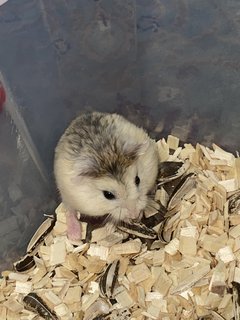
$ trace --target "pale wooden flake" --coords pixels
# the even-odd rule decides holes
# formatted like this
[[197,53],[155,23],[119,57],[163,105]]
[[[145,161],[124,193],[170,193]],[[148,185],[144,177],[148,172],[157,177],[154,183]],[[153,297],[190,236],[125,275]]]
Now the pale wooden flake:
[[141,241],[138,239],[134,239],[136,240],[130,240],[124,243],[118,244],[115,245],[111,247],[110,253],[120,255],[127,255],[136,253],[140,252],[141,248]]
[[165,253],[164,249],[157,249],[159,250],[154,250],[153,257],[153,266],[161,266],[163,263],[165,259]]
[[153,289],[158,292],[162,295],[162,297],[166,296],[168,292],[172,285],[172,281],[171,279],[164,270],[165,269],[161,268],[161,272],[160,272],[159,276],[156,281],[154,281],[153,285]]
[[54,305],[56,306],[62,303],[62,300],[52,291],[48,291],[44,293],[45,298]]
[[240,188],[240,158],[238,157],[239,158],[235,158],[234,168],[235,170],[234,169],[235,178],[237,182],[237,186],[239,190]]
[[[13,312],[17,313],[22,311],[24,308],[23,304],[18,301],[17,301],[16,297],[13,296],[8,299],[10,300],[5,301],[3,304],[7,309],[12,311]],[[4,319],[5,318],[0,318],[0,319]]]
[[234,227],[230,228],[229,233],[229,235],[235,239],[239,237],[240,235],[240,224],[238,225],[237,225]]
[[96,291],[92,294],[87,294],[82,296],[82,310],[85,311],[97,300],[99,296],[99,292],[97,291]]
[[69,308],[65,305],[67,304],[62,303],[54,307],[54,310],[59,317],[70,317],[66,319],[70,319],[68,320],[72,319],[72,316],[71,316]]
[[168,161],[178,161],[179,160],[178,157],[182,149],[182,147],[178,147],[174,152],[173,154],[169,156]]
[[101,240],[105,239],[108,235],[113,233],[114,230],[110,230],[112,229],[107,225],[106,226],[99,228],[96,229],[92,231],[91,236],[92,234],[91,238],[91,242],[99,242]]
[[215,144],[213,144],[214,154],[213,154],[215,158],[219,159],[226,160],[228,165],[230,166],[234,166],[235,158],[231,153],[225,151]]
[[223,180],[219,181],[219,184],[225,188],[228,193],[229,191],[229,193],[237,190],[238,188],[238,183],[236,179],[231,179],[227,180]]
[[214,268],[212,276],[210,282],[209,287],[209,291],[210,291],[217,294],[222,296],[224,294],[226,287],[226,270],[225,266],[223,262],[219,262],[217,266]]
[[164,251],[170,255],[175,255],[179,249],[179,240],[176,238],[174,238],[174,239],[170,241],[170,243],[165,246]]
[[29,282],[22,282],[17,280],[16,283],[14,292],[15,291],[17,293],[21,293],[26,294],[30,293],[32,289],[32,284],[29,280]]
[[216,255],[216,257],[225,263],[227,263],[235,260],[235,257],[232,251],[232,248],[230,246],[226,246],[220,249],[219,250]]
[[122,308],[130,308],[134,303],[134,301],[131,296],[128,292],[127,290],[124,290],[119,293],[115,295],[115,298],[119,304],[120,304]]
[[[142,263],[132,267],[131,271],[128,276],[130,281],[133,281],[134,283],[138,284],[138,283],[143,281],[151,277],[151,273],[149,269],[148,268],[145,263]],[[131,277],[131,280],[130,279]]]
[[215,254],[223,247],[225,246],[228,240],[227,234],[225,233],[220,236],[211,235],[205,234],[201,236],[200,235],[199,242],[200,246],[205,249],[205,250]]
[[80,304],[81,302],[82,289],[80,285],[75,285],[77,286],[69,287],[69,288],[66,293],[66,294],[63,299],[63,302],[68,305],[68,304],[76,302]]
[[179,142],[179,138],[176,137],[171,135],[168,135],[167,142],[168,145],[170,149],[176,150],[178,148]]
[[234,276],[234,280],[235,282],[240,283],[240,268],[238,267],[236,267],[235,270]]
[[191,227],[182,228],[180,232],[180,234],[179,241],[180,239],[179,246],[179,251],[184,255],[190,255],[195,256],[197,251],[197,228],[194,226],[189,226]]
[[61,239],[55,243],[51,245],[50,250],[50,265],[52,266],[63,263],[65,261],[66,255],[66,248],[65,241],[64,237],[63,239],[59,238]]
[[[56,221],[55,225],[53,229],[54,233],[54,235],[59,235],[68,233],[67,232],[67,227],[66,223],[60,221]],[[46,241],[45,242],[46,244]]]
[[108,257],[109,251],[109,249],[103,246],[98,245],[94,244],[91,244],[87,252],[88,255],[98,257],[102,260],[106,261]]
[[119,232],[114,232],[103,239],[99,241],[98,240],[98,244],[102,246],[109,247],[109,248],[113,246],[115,244],[122,242],[122,241],[124,238],[124,236],[122,232],[121,233]]
[[189,278],[185,279],[175,287],[171,290],[171,294],[176,294],[180,293],[189,289],[194,285],[206,275],[207,275],[210,270],[210,265],[204,265],[202,266],[197,266],[193,272],[192,273],[192,277],[187,277]]
[[162,296],[163,297],[161,293],[159,292],[147,292],[145,299],[146,303],[147,302],[155,300],[162,300]]
[[23,282],[27,282],[28,278],[29,280],[29,276],[28,274],[24,274],[18,273],[10,272],[8,275],[9,280],[13,280]]
[[160,162],[162,162],[168,160],[169,156],[169,147],[166,141],[164,140],[166,139],[161,139],[163,140],[159,140],[157,143],[159,158]]

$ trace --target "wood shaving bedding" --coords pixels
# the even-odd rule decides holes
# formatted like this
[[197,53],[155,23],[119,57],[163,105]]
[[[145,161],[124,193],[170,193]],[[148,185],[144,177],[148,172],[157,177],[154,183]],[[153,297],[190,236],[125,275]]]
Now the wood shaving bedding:
[[66,235],[66,212],[62,203],[56,210],[56,214],[46,220],[37,231],[30,242],[25,256],[14,264],[15,270],[5,270],[0,281],[0,319],[12,320],[16,319],[29,320],[46,319],[75,320],[140,320],[161,319],[165,320],[182,319],[239,319],[240,261],[240,159],[214,144],[211,149],[199,144],[195,147],[189,144],[180,147],[178,137],[169,136],[167,142],[163,139],[157,142],[160,157],[158,182],[155,192],[155,200],[150,201],[140,225],[135,223],[117,227],[106,225],[92,231],[90,235],[91,241],[85,241],[88,236],[88,224],[83,222],[83,239],[78,242],[70,242]]

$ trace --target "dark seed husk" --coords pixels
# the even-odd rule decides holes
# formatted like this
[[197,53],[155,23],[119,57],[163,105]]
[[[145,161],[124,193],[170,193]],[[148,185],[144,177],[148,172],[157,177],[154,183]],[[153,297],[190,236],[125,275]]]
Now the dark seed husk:
[[143,224],[144,225],[151,230],[161,222],[165,220],[166,208],[164,207],[162,208],[165,208],[154,215],[147,218],[145,217],[143,217],[141,221]]
[[54,311],[51,311],[46,304],[37,294],[32,292],[33,293],[30,293],[26,296],[23,299],[26,309],[27,309],[36,313],[43,318],[47,320],[58,320],[58,318]]
[[43,241],[47,234],[49,234],[53,228],[56,222],[56,217],[52,218],[48,218],[42,223],[33,236],[28,245],[27,249],[27,253],[32,253],[39,244]]
[[179,169],[182,167],[183,163],[184,162],[168,161],[164,161],[159,164],[159,173],[158,178],[159,180],[176,175]]
[[160,186],[183,175],[186,171],[188,169],[189,165],[188,163],[171,161],[167,161],[160,163],[159,167],[158,182],[158,186]]
[[190,173],[188,174],[182,178],[178,185],[175,188],[169,200],[167,207],[168,211],[171,210],[177,206],[185,195],[192,189],[195,187],[196,183],[195,175],[194,173]]
[[113,310],[110,314],[105,317],[106,320],[130,320],[131,318],[131,314],[129,310],[125,308],[121,309]]
[[240,284],[237,282],[232,282],[233,287],[237,294],[237,302],[240,307]]
[[115,260],[113,263],[109,264],[105,271],[101,277],[99,283],[100,290],[102,295],[107,297],[110,298],[112,296],[115,286],[117,280],[120,263],[120,261],[119,260]]
[[229,213],[232,214],[240,212],[240,191],[237,192],[233,194],[233,195],[229,197]]
[[35,262],[33,256],[30,255],[26,255],[23,259],[14,264],[14,267],[17,272],[22,272],[30,270],[31,268],[35,266]]
[[212,317],[212,319],[215,320],[226,320],[226,318],[221,315],[217,312],[213,310],[211,311]]
[[170,218],[168,218],[166,219],[162,222],[158,231],[158,237],[160,241],[164,244],[167,244],[171,241],[172,237],[172,233],[167,239],[165,234],[164,236],[164,230],[166,225]]
[[99,283],[100,290],[102,294],[102,296],[106,296],[106,285],[107,277],[109,270],[111,266],[111,264],[110,264],[105,271],[101,277]]
[[118,275],[120,265],[120,261],[118,260],[114,262],[115,264],[113,269],[114,269],[113,279],[112,280],[112,284],[109,289],[110,296],[112,296],[116,283]]
[[137,236],[141,238],[150,239],[155,239],[157,235],[155,231],[154,230],[149,228],[145,225],[142,223],[133,222],[132,224],[124,223],[116,227],[120,230],[129,234]]
[[172,180],[166,183],[162,186],[169,196],[170,197],[171,197],[175,189],[182,179],[182,177],[179,177],[174,180]]

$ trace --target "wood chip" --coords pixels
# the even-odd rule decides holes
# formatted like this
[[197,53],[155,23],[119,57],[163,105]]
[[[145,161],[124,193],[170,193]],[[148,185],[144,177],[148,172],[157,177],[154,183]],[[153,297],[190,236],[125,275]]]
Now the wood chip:
[[216,257],[225,263],[227,263],[235,260],[235,257],[232,251],[231,247],[227,246],[222,248],[217,252],[217,253]]
[[138,239],[134,240],[131,240],[121,244],[117,244],[112,247],[110,251],[111,254],[122,255],[127,255],[137,253],[141,250],[141,241]]
[[129,276],[129,280],[132,281],[137,284],[147,279],[151,276],[151,272],[150,271],[144,262],[135,266],[131,269],[131,271],[128,276]]
[[174,238],[170,243],[166,245],[164,249],[166,253],[168,253],[170,255],[175,255],[179,249],[179,243],[180,243],[178,239],[176,238]]
[[66,240],[62,239],[51,245],[50,250],[50,265],[52,266],[63,263],[65,261],[66,255],[66,248],[65,241]]
[[175,137],[176,136],[169,135],[167,139],[167,143],[170,149],[176,150],[178,148],[179,142],[179,138]]
[[[4,305],[7,309],[12,311],[13,312],[17,313],[22,311],[24,307],[23,304],[19,303],[16,299],[8,299],[10,300],[6,301],[3,303]],[[5,318],[0,318],[0,319],[4,319]]]
[[95,245],[96,244],[91,244],[90,247],[87,252],[88,255],[98,257],[102,260],[105,260],[106,262],[109,253],[109,249],[103,246]]
[[130,308],[134,303],[134,301],[130,295],[127,291],[128,290],[123,290],[123,291],[116,295],[115,298],[122,308]]
[[15,263],[15,271],[9,270],[3,271],[0,281],[0,319],[13,320],[30,320],[43,318],[63,320],[75,319],[82,320],[104,319],[109,320],[132,320],[161,319],[165,320],[182,319],[215,319],[228,320],[239,319],[240,271],[240,159],[214,144],[212,149],[199,144],[195,146],[189,144],[179,147],[179,138],[169,135],[166,141],[162,139],[157,142],[159,157],[159,175],[155,194],[151,198],[140,222],[130,222],[117,228],[109,223],[88,233],[86,241],[87,223],[83,223],[82,241],[73,242],[66,237],[66,209],[62,203],[56,210],[56,216],[49,217],[38,229],[29,243],[28,252],[22,259]]
[[197,251],[197,228],[194,226],[190,226],[192,227],[186,227],[181,229],[180,234],[179,241],[180,239],[179,246],[179,251],[184,255],[190,255],[195,256]]

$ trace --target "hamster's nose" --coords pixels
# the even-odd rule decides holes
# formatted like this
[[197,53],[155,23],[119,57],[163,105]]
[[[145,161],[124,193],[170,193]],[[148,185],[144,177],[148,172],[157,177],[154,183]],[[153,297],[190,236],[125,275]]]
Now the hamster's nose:
[[126,200],[125,204],[126,208],[130,211],[134,211],[136,208],[136,201],[131,199],[127,199],[129,200]]
[[136,200],[130,199],[129,199],[125,202],[125,206],[128,211],[129,217],[132,220],[138,219],[140,215],[140,213],[138,209],[137,211],[136,204]]
[[133,211],[129,211],[130,219],[133,220],[138,220],[140,217],[140,212],[137,210],[131,210]]

